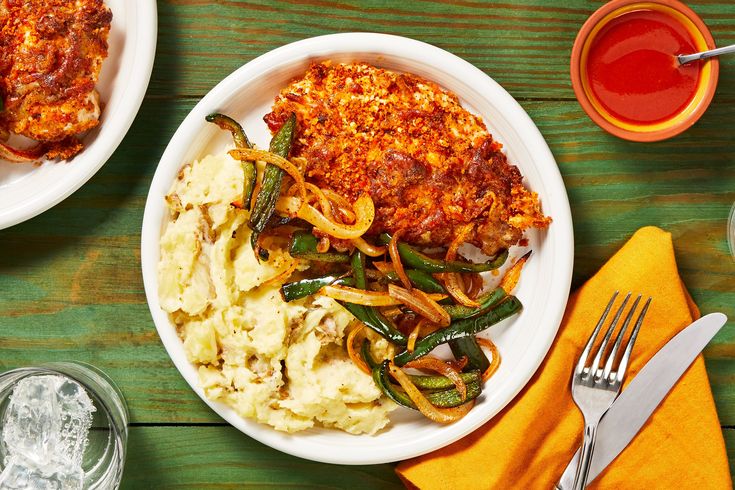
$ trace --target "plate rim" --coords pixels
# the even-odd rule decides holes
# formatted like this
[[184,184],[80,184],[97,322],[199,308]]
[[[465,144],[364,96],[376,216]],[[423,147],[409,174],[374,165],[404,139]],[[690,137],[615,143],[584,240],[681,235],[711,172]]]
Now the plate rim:
[[[357,465],[387,463],[418,456],[446,446],[476,430],[508,405],[528,383],[545,358],[557,334],[567,303],[573,268],[574,244],[571,211],[565,185],[551,150],[532,119],[512,96],[488,75],[464,59],[433,45],[405,37],[379,33],[349,32],[310,37],[284,45],[260,55],[228,75],[206,94],[187,115],[175,132],[160,159],[147,196],[141,234],[141,265],[147,302],[158,334],[173,364],[194,392],[218,415],[246,435],[282,452],[313,461],[336,464]],[[322,56],[321,50],[336,55],[347,52],[377,52],[388,57],[400,55],[432,65],[437,63],[425,61],[431,56],[471,74],[479,83],[492,85],[500,96],[502,105],[513,112],[513,118],[519,118],[525,137],[533,140],[533,147],[543,153],[538,159],[549,163],[544,178],[553,181],[549,185],[550,189],[561,190],[555,197],[563,212],[554,214],[554,226],[562,241],[566,240],[568,246],[555,256],[564,275],[561,279],[553,303],[557,306],[545,337],[531,344],[521,357],[519,364],[527,373],[513,390],[509,390],[497,409],[488,413],[480,422],[462,431],[455,431],[448,436],[445,430],[431,445],[409,451],[385,451],[379,455],[366,456],[347,451],[340,454],[319,452],[325,445],[301,439],[297,442],[299,436],[281,433],[269,426],[239,416],[225,405],[208,399],[195,378],[189,379],[185,372],[194,366],[185,358],[175,358],[172,349],[183,348],[179,337],[162,329],[173,330],[167,315],[159,306],[156,273],[159,252],[145,246],[153,240],[157,245],[160,238],[162,213],[158,213],[156,208],[163,210],[162,204],[154,202],[170,188],[171,181],[163,182],[163,168],[178,154],[183,155],[187,150],[179,150],[177,143],[193,131],[186,128],[217,105],[217,99],[243,84],[236,81],[278,59],[290,57],[291,63],[310,57]]]
[[136,38],[135,55],[136,65],[143,69],[134,70],[126,84],[120,88],[126,95],[125,100],[130,103],[124,103],[120,119],[107,119],[104,124],[116,128],[111,133],[108,144],[93,154],[94,163],[67,184],[59,187],[52,187],[46,192],[39,192],[33,199],[21,201],[14,206],[0,210],[0,230],[14,226],[37,216],[57,205],[79,189],[96,174],[115,152],[128,132],[138,114],[150,82],[157,46],[158,23],[157,4],[156,0],[135,1],[128,4],[137,10],[135,27],[138,34]]

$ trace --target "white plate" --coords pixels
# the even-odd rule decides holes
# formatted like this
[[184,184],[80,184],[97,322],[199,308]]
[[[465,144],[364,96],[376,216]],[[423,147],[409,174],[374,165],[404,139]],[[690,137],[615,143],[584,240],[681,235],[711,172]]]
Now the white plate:
[[[433,46],[405,38],[380,34],[346,33],[306,39],[274,50],[250,62],[226,78],[205,96],[189,114],[176,132],[163,155],[153,180],[146,205],[142,233],[142,269],[148,303],[159,334],[173,362],[196,393],[223,418],[246,434],[278,450],[311,460],[342,464],[374,464],[405,459],[440,448],[474,431],[509,403],[535,372],[547,352],[560,324],[569,292],[573,260],[573,239],[570,209],[565,189],[553,156],[535,125],[514,99],[501,87],[481,71],[458,57]],[[493,136],[503,144],[510,162],[519,166],[530,188],[539,193],[544,212],[555,220],[546,232],[532,232],[527,235],[535,253],[524,270],[517,294],[525,306],[522,314],[491,329],[491,336],[498,344],[503,360],[498,373],[490,380],[476,406],[465,418],[449,426],[439,426],[408,410],[398,409],[391,415],[391,427],[374,436],[356,436],[330,429],[314,429],[290,435],[241,417],[225,405],[207,400],[199,386],[195,368],[186,359],[182,344],[166,313],[159,306],[156,270],[159,257],[159,240],[166,215],[164,198],[181,166],[208,153],[221,151],[228,142],[228,135],[204,121],[205,114],[218,111],[234,116],[259,145],[266,146],[270,137],[262,118],[269,110],[275,96],[292,78],[303,75],[311,61],[322,59],[341,61],[363,61],[396,71],[410,72],[434,81],[458,95],[467,109],[482,115]]]
[[0,230],[31,218],[54,206],[70,195],[94,175],[109,158],[125,136],[137,113],[146,91],[152,70],[157,38],[157,13],[155,0],[105,0],[113,15],[108,41],[109,48],[108,57],[103,63],[97,87],[103,107],[100,125],[83,137],[85,149],[69,162],[45,161],[39,165],[27,164],[14,164],[0,159]]

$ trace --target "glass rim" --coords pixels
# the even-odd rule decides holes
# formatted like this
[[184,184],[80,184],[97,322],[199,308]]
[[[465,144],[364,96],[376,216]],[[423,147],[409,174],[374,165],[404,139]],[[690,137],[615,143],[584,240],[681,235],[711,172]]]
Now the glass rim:
[[[119,387],[109,376],[99,369],[88,363],[80,361],[58,361],[40,364],[36,366],[26,366],[16,368],[0,373],[0,381],[15,374],[25,377],[36,375],[53,374],[66,377],[78,383],[94,397],[97,403],[104,412],[106,417],[110,422],[110,426],[116,437],[122,437],[126,446],[127,440],[127,426],[129,419],[129,413],[126,401]],[[77,375],[63,371],[64,366],[75,367],[80,367],[93,373],[109,384],[112,393],[105,393],[101,395],[99,390]],[[123,419],[119,423],[107,398],[112,396],[116,397],[119,401],[118,405],[121,410]]]

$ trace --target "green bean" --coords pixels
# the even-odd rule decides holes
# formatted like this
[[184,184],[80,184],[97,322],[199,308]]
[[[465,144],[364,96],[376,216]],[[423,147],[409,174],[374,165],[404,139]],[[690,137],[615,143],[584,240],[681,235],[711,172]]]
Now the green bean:
[[[428,390],[441,390],[454,387],[454,382],[445,376],[409,375],[408,375],[411,380],[417,388]],[[373,369],[380,364],[373,357],[370,351],[370,342],[364,338],[361,348],[361,354],[365,362],[370,369]],[[461,373],[460,376],[466,385],[474,382],[479,383],[481,380],[482,372],[478,370],[469,371]]]
[[308,232],[297,232],[292,235],[289,245],[289,252],[293,257],[297,257],[315,261],[328,262],[348,262],[350,259],[347,254],[334,252],[318,252],[317,247],[319,240],[312,234]]
[[[487,293],[477,298],[476,301],[480,303],[480,307],[470,307],[453,303],[453,299],[447,298],[438,302],[449,314],[452,320],[459,320],[473,317],[483,313],[490,309],[497,304],[507,296],[506,292],[502,288],[498,287]],[[410,309],[404,309],[404,312],[410,312]]]
[[509,296],[503,302],[480,316],[457,321],[444,328],[431,333],[417,342],[413,352],[405,351],[395,356],[394,361],[396,365],[401,366],[410,361],[426,355],[436,347],[455,339],[474,335],[513,315],[523,309],[520,301],[514,296]]
[[[280,194],[283,177],[285,172],[280,168],[272,164],[267,164],[264,172],[260,191],[257,196],[250,216],[249,225],[252,231],[251,242],[253,249],[257,249],[257,241],[260,234],[264,229],[275,209],[276,203]],[[296,117],[293,112],[280,129],[271,140],[269,151],[283,158],[287,158],[290,151],[296,128]]]
[[481,305],[478,307],[471,307],[455,304],[447,305],[443,305],[443,307],[449,314],[452,319],[464,319],[472,317],[482,313],[493,307],[506,297],[507,293],[502,288],[498,287],[491,291],[477,298],[476,301]]
[[[455,386],[452,380],[445,376],[410,375],[409,377],[416,387],[425,390],[441,390],[451,388]],[[481,380],[481,373],[478,369],[472,371],[464,372],[460,374],[461,379],[468,385],[471,383],[479,383]]]
[[448,342],[454,356],[458,359],[465,356],[468,360],[467,368],[483,372],[490,366],[490,362],[485,354],[482,350],[475,336],[469,336],[451,340]]
[[335,275],[330,275],[322,277],[301,280],[283,284],[280,291],[284,301],[288,302],[315,294],[323,287],[332,284],[338,284],[350,286],[354,284],[354,279]]
[[[219,127],[232,133],[234,143],[237,148],[245,148],[252,149],[253,146],[240,124],[232,118],[226,115],[219,113],[214,113],[206,116],[205,121],[216,124]],[[255,163],[251,161],[247,162],[243,161],[242,166],[244,174],[244,185],[242,201],[242,205],[244,209],[250,209],[250,202],[257,178],[257,173]]]
[[215,124],[222,129],[229,131],[232,133],[234,143],[237,148],[245,148],[252,149],[253,145],[249,140],[242,127],[239,123],[229,116],[219,113],[213,113],[205,116],[206,121]]
[[370,351],[370,344],[368,340],[364,338],[361,348],[361,354],[367,366],[371,369],[375,368],[379,364],[373,357]]
[[[456,272],[483,272],[496,269],[502,266],[508,258],[508,251],[504,250],[488,261],[483,263],[477,263],[454,261],[448,261],[432,258],[418,251],[406,243],[398,242],[398,251],[404,267],[408,267],[425,271],[431,273]],[[386,233],[382,233],[378,240],[383,244],[388,244],[391,240],[391,236]]]
[[400,346],[405,346],[407,343],[407,337],[401,332],[381,313],[377,309],[367,306],[344,302],[340,302],[350,313],[367,326],[391,342]]
[[[447,390],[424,393],[429,402],[436,407],[445,408],[449,408],[458,406],[478,397],[481,393],[482,389],[479,381],[473,381],[466,384],[467,392],[464,401],[460,396],[456,388]],[[401,390],[400,390],[391,383],[387,372],[387,368],[389,361],[385,360],[380,364],[373,368],[372,373],[373,379],[377,386],[392,400],[396,403],[407,408],[416,410],[417,408],[413,401]]]
[[367,282],[365,270],[365,265],[366,261],[365,254],[359,250],[355,250],[352,256],[351,261],[353,276],[355,280],[355,287],[359,289],[367,289]]
[[[408,269],[404,271],[413,285],[420,290],[427,293],[431,293],[446,294],[446,291],[443,285],[430,274],[424,271],[415,269]],[[384,275],[390,281],[397,282],[400,281],[396,272],[390,272]]]
[[[407,345],[407,337],[401,332],[378,310],[373,307],[343,302],[342,305],[359,320],[385,338],[394,343],[403,346]],[[360,289],[364,289],[367,284],[365,272],[365,257],[363,253],[356,249],[352,257],[352,262],[353,276],[355,280],[355,286]]]

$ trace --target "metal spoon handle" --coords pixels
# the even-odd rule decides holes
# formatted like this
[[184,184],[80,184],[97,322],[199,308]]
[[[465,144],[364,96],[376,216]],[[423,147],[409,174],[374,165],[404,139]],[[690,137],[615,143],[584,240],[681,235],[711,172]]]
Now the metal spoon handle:
[[701,60],[720,55],[722,54],[733,53],[735,52],[735,45],[731,45],[723,47],[687,55],[678,55],[677,58],[678,62],[682,65],[696,60]]

